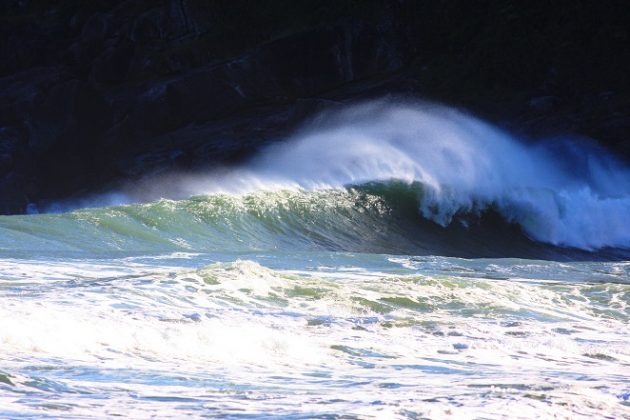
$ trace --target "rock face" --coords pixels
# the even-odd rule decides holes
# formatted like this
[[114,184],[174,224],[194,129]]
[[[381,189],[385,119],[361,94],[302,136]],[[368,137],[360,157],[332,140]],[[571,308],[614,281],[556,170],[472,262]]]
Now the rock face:
[[186,169],[239,160],[287,134],[303,119],[337,103],[387,93],[402,93],[453,103],[532,135],[572,132],[597,138],[623,157],[630,158],[630,106],[628,30],[630,15],[622,1],[601,5],[535,5],[509,1],[498,7],[487,2],[444,2],[393,0],[359,2],[343,0],[330,4],[313,0],[253,2],[242,0],[221,3],[198,0],[119,0],[75,1],[8,0],[0,6],[0,213],[21,213],[31,204],[85,193],[124,179],[134,179],[147,173],[173,168]]

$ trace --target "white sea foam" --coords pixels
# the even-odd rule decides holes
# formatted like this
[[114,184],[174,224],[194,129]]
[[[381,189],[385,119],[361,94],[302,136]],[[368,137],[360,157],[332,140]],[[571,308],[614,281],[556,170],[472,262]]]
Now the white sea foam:
[[[106,198],[101,204],[219,192],[242,193],[261,190],[335,188],[331,191],[263,192],[239,197],[216,195],[206,198],[109,209],[88,210],[65,215],[3,217],[0,268],[0,417],[169,418],[209,416],[291,417],[349,415],[363,418],[474,417],[573,418],[628,417],[628,385],[630,300],[628,262],[560,262],[513,259],[470,259],[323,251],[302,245],[333,231],[332,238],[372,241],[369,230],[390,215],[386,199],[376,194],[368,204],[361,189],[341,189],[348,185],[395,179],[424,185],[422,195],[418,214],[447,225],[459,211],[476,212],[490,205],[539,240],[588,248],[629,245],[629,170],[591,146],[526,146],[497,129],[454,110],[427,105],[374,102],[321,118],[286,142],[275,146],[242,167],[210,173],[154,179]],[[389,246],[396,236],[382,236]]]
[[[482,274],[473,260],[442,259],[420,262],[399,257],[371,256],[359,266],[350,256],[319,256],[336,267],[307,268],[313,255],[297,270],[273,270],[251,260],[234,260],[193,269],[135,263],[116,274],[116,265],[125,261],[70,261],[49,262],[49,267],[77,279],[71,284],[42,270],[42,262],[25,263],[22,277],[11,278],[12,288],[1,287],[0,332],[0,416],[14,417],[48,409],[53,415],[107,418],[110,412],[125,413],[126,418],[172,417],[234,414],[294,416],[332,413],[371,417],[474,416],[494,418],[516,412],[525,417],[625,416],[623,400],[627,387],[622,368],[630,363],[626,325],[628,318],[627,285],[574,283],[536,280],[549,271],[538,263],[520,261],[536,272],[528,279],[505,281],[454,275],[428,275],[427,264],[438,272],[448,264],[469,268],[469,275]],[[485,268],[510,268],[502,260],[488,260]],[[0,275],[13,270],[12,264],[0,266]],[[592,270],[607,266],[593,263]],[[92,279],[102,269],[104,277]]]
[[334,114],[324,114],[288,140],[270,147],[254,160],[240,167],[193,175],[174,174],[148,180],[94,204],[153,200],[162,197],[184,198],[192,195],[222,192],[236,193],[293,188],[313,189],[342,187],[374,181],[398,180],[423,184],[424,194],[419,211],[423,216],[443,225],[449,224],[456,213],[477,212],[491,206],[499,211],[506,219],[519,223],[532,238],[549,243],[591,249],[609,246],[630,247],[630,225],[626,222],[630,211],[630,170],[600,149],[582,141],[545,142],[528,146],[499,129],[454,109],[429,104],[376,101],[352,107]]

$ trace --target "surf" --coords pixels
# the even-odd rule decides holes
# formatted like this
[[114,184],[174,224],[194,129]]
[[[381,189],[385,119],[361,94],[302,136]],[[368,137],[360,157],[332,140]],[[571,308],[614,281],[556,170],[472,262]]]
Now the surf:
[[[75,415],[91,415],[96,407],[130,407],[156,412],[155,401],[176,402],[172,417],[196,413],[221,400],[220,414],[231,415],[230,404],[242,410],[244,390],[252,413],[263,413],[290,400],[282,413],[291,415],[311,403],[313,414],[349,411],[378,418],[389,405],[393,416],[420,408],[495,414],[508,392],[516,410],[538,408],[556,416],[594,415],[604,409],[616,416],[627,408],[627,382],[619,370],[628,363],[629,273],[628,227],[629,169],[589,142],[526,142],[460,111],[428,104],[379,101],[321,114],[293,135],[240,165],[191,174],[162,174],[75,202],[57,203],[50,213],[0,217],[0,293],[5,302],[0,315],[9,320],[0,326],[4,365],[0,373],[0,388],[13,401],[3,415],[50,409],[51,395]],[[456,407],[442,396],[455,394],[464,405]],[[349,403],[338,398],[340,386],[352,395]],[[574,407],[592,407],[578,413]]]
[[390,99],[369,102],[322,113],[308,122],[290,138],[276,143],[240,166],[219,168],[201,173],[173,173],[148,177],[137,183],[130,183],[115,191],[78,201],[61,203],[48,207],[49,211],[65,211],[81,207],[150,202],[164,198],[187,199],[191,196],[225,194],[243,196],[263,191],[321,191],[350,188],[379,183],[400,183],[418,190],[417,223],[427,220],[445,228],[472,219],[479,220],[484,214],[495,213],[508,225],[515,224],[531,240],[557,246],[592,251],[608,248],[630,248],[630,225],[625,221],[630,210],[630,169],[594,143],[582,140],[556,139],[534,142],[526,142],[459,110],[435,104]]

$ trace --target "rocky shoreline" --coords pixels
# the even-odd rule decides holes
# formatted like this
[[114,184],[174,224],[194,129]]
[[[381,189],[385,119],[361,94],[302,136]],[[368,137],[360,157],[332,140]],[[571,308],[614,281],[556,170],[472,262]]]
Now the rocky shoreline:
[[504,2],[501,9],[483,1],[473,9],[464,2],[438,7],[435,2],[389,1],[357,3],[346,0],[328,8],[306,0],[294,2],[262,2],[242,16],[247,4],[228,6],[220,2],[184,1],[121,1],[67,2],[11,1],[1,7],[0,124],[0,214],[14,214],[42,206],[49,201],[79,196],[160,171],[196,169],[241,161],[269,143],[284,138],[306,118],[338,104],[387,95],[428,99],[460,106],[525,137],[553,137],[566,134],[594,138],[622,159],[630,160],[629,15],[621,2],[588,6],[519,6],[517,2]]

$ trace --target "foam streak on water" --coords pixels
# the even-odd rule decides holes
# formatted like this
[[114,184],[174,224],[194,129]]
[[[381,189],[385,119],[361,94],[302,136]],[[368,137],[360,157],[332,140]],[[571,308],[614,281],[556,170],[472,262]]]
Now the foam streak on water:
[[67,213],[0,217],[0,418],[261,418],[609,418],[630,418],[630,170],[598,148],[583,144],[546,142],[544,146],[524,145],[500,130],[453,110],[428,105],[373,102],[318,119],[292,139],[266,151],[243,166],[210,173],[149,179],[96,201],[127,205],[79,209]]
[[[410,258],[370,254],[357,255],[323,252],[288,257],[245,255],[220,257],[227,262],[213,262],[219,256],[182,253],[152,257],[57,262],[4,260],[1,265],[0,352],[0,417],[26,415],[74,418],[124,416],[130,418],[217,415],[226,416],[318,416],[338,414],[383,418],[463,416],[500,417],[506,415],[588,418],[606,413],[614,417],[630,416],[628,401],[630,291],[628,263],[556,263],[521,260],[471,260],[431,257]],[[609,282],[588,281],[594,271]]]

